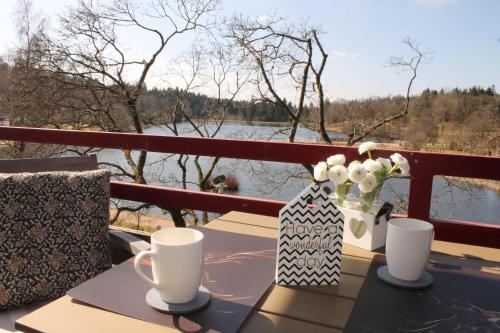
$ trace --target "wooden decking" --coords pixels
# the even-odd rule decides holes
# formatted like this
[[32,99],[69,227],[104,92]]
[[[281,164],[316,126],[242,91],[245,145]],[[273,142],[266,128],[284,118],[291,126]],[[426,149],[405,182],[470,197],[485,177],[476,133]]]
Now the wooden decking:
[[[376,253],[367,251],[344,244],[343,251],[341,283],[337,286],[319,287],[285,287],[273,285],[241,328],[241,332],[341,332],[347,321],[373,257]],[[164,332],[173,331],[160,326],[94,308],[74,302],[70,297],[66,296],[20,319],[20,323],[43,332]],[[500,250],[475,246],[435,241],[431,261],[452,263],[500,275]],[[231,212],[209,223],[208,228],[273,238],[277,237],[277,218],[238,212]]]

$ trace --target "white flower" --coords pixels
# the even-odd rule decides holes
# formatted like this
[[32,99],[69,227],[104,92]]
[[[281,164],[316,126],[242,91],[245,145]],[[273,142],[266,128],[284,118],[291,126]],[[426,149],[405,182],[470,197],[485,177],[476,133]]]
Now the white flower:
[[354,165],[362,163],[360,161],[356,160],[352,161],[351,161],[348,166],[348,170],[354,166]]
[[358,183],[362,181],[367,175],[366,169],[364,168],[362,164],[356,161],[355,162],[351,162],[351,163],[348,168],[348,175],[349,179],[355,183]]
[[403,163],[399,163],[398,165],[401,171],[401,175],[406,177],[410,175],[410,166],[408,162],[409,161],[403,161]]
[[328,178],[328,167],[326,162],[320,162],[315,166],[314,171],[314,179],[318,181],[326,181]]
[[399,164],[400,162],[407,161],[402,155],[398,153],[395,153],[391,155],[390,158],[395,164]]
[[391,170],[392,166],[391,161],[389,159],[383,158],[377,158],[376,162],[377,161],[380,162],[387,170],[387,171]]
[[347,168],[348,169],[348,173],[350,172],[353,167],[357,164],[359,164],[362,162],[355,160],[351,162],[350,162]]
[[377,144],[377,143],[370,141],[362,143],[358,148],[358,151],[360,155],[361,155],[369,151],[376,149],[378,145]]
[[371,174],[368,174],[359,184],[359,190],[363,193],[369,193],[371,192],[376,188],[377,184],[377,180],[375,176]]
[[335,154],[337,155],[330,156],[327,160],[328,167],[329,166],[340,165],[344,165],[346,161],[345,155],[341,154]]
[[336,186],[341,185],[347,181],[348,177],[348,172],[346,167],[342,165],[334,165],[328,172],[328,177]]
[[362,164],[368,172],[374,173],[378,171],[382,170],[383,166],[379,161],[377,161],[370,159],[366,159]]
[[391,159],[397,166],[401,171],[401,174],[404,176],[409,176],[410,172],[410,166],[408,160],[400,154],[399,153],[395,153],[391,155]]

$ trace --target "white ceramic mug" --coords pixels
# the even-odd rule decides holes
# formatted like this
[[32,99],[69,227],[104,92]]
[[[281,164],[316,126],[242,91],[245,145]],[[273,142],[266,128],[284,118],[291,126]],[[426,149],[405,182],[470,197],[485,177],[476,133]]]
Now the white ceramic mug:
[[411,281],[418,280],[422,275],[429,258],[432,242],[434,238],[433,224],[421,220],[408,218],[397,218],[389,220],[388,225],[386,243],[386,257],[389,273],[394,277],[402,280]]
[[[158,291],[163,300],[170,303],[185,303],[194,299],[196,295],[201,282],[201,278],[203,261],[203,233],[197,230],[186,228],[167,228],[154,232],[151,236],[151,251],[141,251],[135,258],[134,265],[136,271],[141,278]],[[148,255],[151,256],[153,280],[149,279],[141,270],[140,266],[140,262],[143,257]]]

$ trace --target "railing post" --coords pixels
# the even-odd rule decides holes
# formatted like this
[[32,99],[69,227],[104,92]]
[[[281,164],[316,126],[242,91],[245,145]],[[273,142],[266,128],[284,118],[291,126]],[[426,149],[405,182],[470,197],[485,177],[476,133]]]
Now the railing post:
[[431,203],[432,190],[433,176],[429,174],[422,174],[418,173],[411,176],[410,181],[408,209],[408,217],[420,219],[424,220],[429,221],[429,215]]

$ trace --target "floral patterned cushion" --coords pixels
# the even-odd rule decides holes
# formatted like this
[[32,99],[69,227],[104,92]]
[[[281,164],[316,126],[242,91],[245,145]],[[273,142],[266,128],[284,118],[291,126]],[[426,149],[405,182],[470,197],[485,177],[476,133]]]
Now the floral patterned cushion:
[[109,184],[110,174],[106,169],[82,172],[54,172],[7,174],[0,174],[0,311],[20,305],[64,295],[66,291],[88,279],[93,277],[111,267],[111,261],[108,230],[109,220]]

